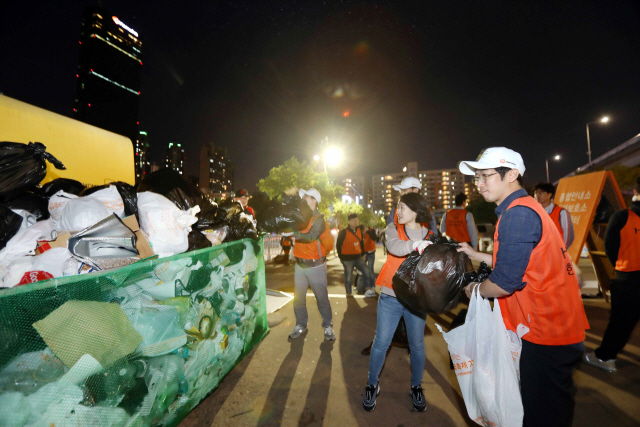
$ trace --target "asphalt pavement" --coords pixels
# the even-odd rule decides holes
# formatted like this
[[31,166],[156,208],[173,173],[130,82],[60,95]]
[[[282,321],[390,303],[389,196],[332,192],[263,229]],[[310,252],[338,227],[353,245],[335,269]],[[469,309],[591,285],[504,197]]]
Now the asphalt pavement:
[[[377,298],[345,298],[342,266],[333,255],[328,262],[329,291],[334,317],[335,342],[325,342],[315,299],[309,289],[307,296],[309,319],[308,332],[299,339],[291,340],[288,336],[295,324],[292,302],[268,316],[271,333],[231,371],[216,390],[187,416],[179,426],[399,426],[476,426],[468,417],[454,371],[450,369],[447,346],[434,323],[448,330],[451,322],[464,304],[440,316],[428,316],[425,329],[426,364],[423,383],[428,409],[423,413],[413,412],[410,395],[410,371],[409,354],[405,348],[391,347],[380,380],[381,391],[375,411],[367,413],[361,406],[367,379],[369,357],[360,352],[372,342],[375,332]],[[628,427],[640,425],[640,328],[636,330],[618,359],[618,372],[611,374],[582,363],[573,376],[577,387],[574,426],[605,426]],[[597,347],[607,324],[610,306],[602,298],[584,299],[585,308],[591,325],[585,343],[589,350]],[[292,293],[294,265],[268,265],[266,273],[267,288]],[[377,250],[375,271],[379,272],[385,258],[380,245]]]

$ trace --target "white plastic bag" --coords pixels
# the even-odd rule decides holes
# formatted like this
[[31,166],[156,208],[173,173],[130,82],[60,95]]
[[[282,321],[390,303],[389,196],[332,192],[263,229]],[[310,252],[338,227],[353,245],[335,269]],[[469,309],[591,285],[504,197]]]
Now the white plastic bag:
[[[497,300],[492,311],[489,301],[474,293],[471,298],[465,324],[446,333],[436,324],[447,344],[470,419],[483,426],[523,426],[523,411],[519,383],[519,365],[521,342],[517,335],[511,340],[513,332],[506,330]],[[529,330],[520,324],[517,332],[525,333]],[[517,360],[512,352],[517,349]]]
[[161,257],[169,256],[187,251],[189,246],[188,235],[191,230],[190,226],[197,221],[196,215],[201,209],[197,206],[186,211],[179,210],[174,203],[162,195],[151,192],[138,193],[138,209],[141,229],[155,252]]
[[114,213],[123,219],[125,210],[123,199],[118,191],[116,186],[110,185],[109,187],[95,192],[89,195],[85,196],[85,198],[92,198],[100,201],[103,203],[110,213]]
[[48,209],[51,217],[56,223],[61,219],[62,211],[67,204],[70,200],[78,198],[76,195],[64,192],[62,189],[52,196],[49,200]]
[[59,222],[59,230],[79,231],[92,225],[110,215],[109,211],[103,203],[97,199],[85,197],[81,197],[69,201],[63,209]]

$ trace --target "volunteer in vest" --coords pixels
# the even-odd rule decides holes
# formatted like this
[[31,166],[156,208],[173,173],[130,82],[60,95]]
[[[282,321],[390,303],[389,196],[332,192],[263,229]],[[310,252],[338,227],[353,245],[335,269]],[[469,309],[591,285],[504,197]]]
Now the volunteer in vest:
[[284,253],[286,257],[285,264],[289,265],[288,264],[290,253],[291,248],[293,244],[291,236],[283,236],[280,243],[283,249]]
[[234,197],[234,201],[239,202],[242,206],[244,213],[252,216],[255,221],[256,216],[255,212],[252,208],[248,206],[249,194],[246,189],[241,189],[236,191]]
[[[409,193],[415,193],[419,194],[421,189],[422,185],[421,181],[417,178],[413,177],[407,177],[402,180],[401,184],[393,186],[393,189],[399,192],[401,195]],[[394,223],[397,225],[396,207],[395,206],[386,219],[386,224]],[[430,230],[437,234],[437,226],[435,218],[429,210],[430,218],[428,226]]]
[[339,258],[344,268],[344,275],[346,295],[351,297],[352,293],[352,281],[353,269],[355,268],[364,276],[364,290],[358,289],[359,293],[364,292],[365,297],[378,297],[374,289],[374,278],[373,274],[366,264],[364,258],[364,234],[363,227],[358,226],[358,218],[357,214],[353,213],[348,215],[348,226],[339,232],[337,237],[336,248]]
[[378,301],[376,333],[371,350],[368,378],[363,404],[365,411],[373,411],[376,406],[376,396],[380,393],[379,378],[389,347],[401,317],[405,320],[410,351],[411,379],[411,394],[414,410],[422,412],[426,410],[426,403],[421,385],[425,364],[424,334],[426,319],[411,313],[397,300],[392,285],[392,278],[400,265],[410,253],[416,250],[421,253],[431,242],[424,240],[431,234],[430,230],[421,224],[431,220],[425,199],[421,195],[411,192],[401,196],[397,207],[398,217],[398,227],[393,222],[386,227],[388,257],[377,279],[376,284],[381,287],[381,294]]
[[486,201],[495,203],[498,220],[494,237],[494,255],[477,252],[464,242],[458,251],[464,251],[473,260],[484,261],[493,267],[493,272],[483,283],[466,286],[465,291],[470,298],[472,288],[476,285],[483,298],[496,298],[500,305],[505,326],[514,332],[520,323],[530,329],[522,338],[520,369],[520,381],[525,427],[540,426],[570,426],[573,418],[575,389],[572,374],[584,351],[585,330],[588,326],[577,279],[563,241],[550,217],[522,186],[522,178],[525,168],[522,158],[517,152],[503,147],[494,147],[483,150],[477,161],[464,161],[459,164],[460,171],[467,175],[474,175],[480,193]]
[[377,237],[375,229],[364,227],[364,243],[365,261],[375,278],[374,266],[375,262],[376,244]]
[[321,201],[321,195],[316,189],[299,190],[300,197],[305,200],[313,212],[312,217],[307,227],[300,232],[290,233],[295,238],[294,253],[296,260],[294,279],[295,284],[294,291],[294,311],[296,319],[296,325],[288,337],[293,339],[297,338],[307,331],[308,314],[306,306],[306,295],[308,287],[311,287],[316,299],[319,312],[323,320],[322,325],[324,329],[325,340],[330,341],[336,339],[332,326],[332,312],[328,296],[327,283],[326,251],[319,238],[326,228],[324,217],[318,210],[318,205]]
[[455,198],[455,207],[444,214],[441,221],[440,227],[440,231],[458,242],[465,242],[470,244],[473,249],[478,250],[478,236],[473,214],[466,210],[467,196],[463,193],[458,193]]
[[540,204],[550,216],[557,228],[561,234],[566,247],[569,248],[574,240],[574,231],[570,215],[567,210],[554,204],[553,201],[556,190],[552,183],[538,183],[535,188],[535,197]]
[[616,371],[615,365],[617,354],[624,348],[640,318],[640,176],[636,180],[636,186],[630,208],[614,213],[611,217],[606,231],[604,244],[607,257],[615,267],[616,275],[610,286],[611,296],[611,304],[610,319],[599,348],[592,352],[585,355],[585,361],[602,369],[612,372]]

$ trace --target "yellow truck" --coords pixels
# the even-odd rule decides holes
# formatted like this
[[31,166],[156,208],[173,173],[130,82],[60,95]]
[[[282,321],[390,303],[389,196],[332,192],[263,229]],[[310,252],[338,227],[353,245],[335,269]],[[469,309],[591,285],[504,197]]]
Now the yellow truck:
[[129,138],[87,124],[2,95],[0,95],[0,141],[6,141],[23,143],[40,142],[46,146],[48,151],[65,165],[66,170],[59,170],[49,165],[47,174],[41,184],[44,184],[57,178],[75,179],[87,187],[107,184],[114,181],[121,181],[134,185],[135,181],[133,146]]

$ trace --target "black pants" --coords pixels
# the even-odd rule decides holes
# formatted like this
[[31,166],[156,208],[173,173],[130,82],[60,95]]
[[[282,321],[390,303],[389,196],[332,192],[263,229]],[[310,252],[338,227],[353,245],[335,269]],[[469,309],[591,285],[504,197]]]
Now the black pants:
[[524,427],[532,427],[571,426],[573,417],[576,389],[573,383],[572,373],[582,356],[584,349],[583,343],[571,345],[551,346],[534,344],[523,339],[520,367],[522,400],[524,411]]
[[640,319],[640,283],[629,280],[624,281],[620,280],[614,280],[611,284],[611,302],[610,319],[599,348],[595,350],[595,356],[602,360],[616,359],[618,353],[623,349],[635,327]]

